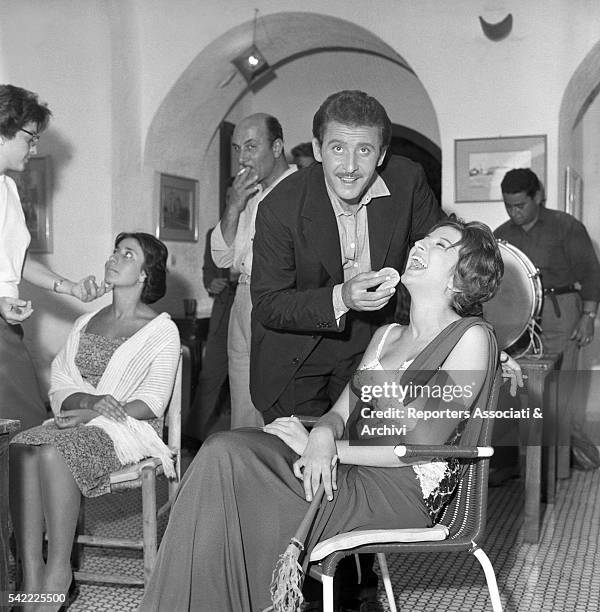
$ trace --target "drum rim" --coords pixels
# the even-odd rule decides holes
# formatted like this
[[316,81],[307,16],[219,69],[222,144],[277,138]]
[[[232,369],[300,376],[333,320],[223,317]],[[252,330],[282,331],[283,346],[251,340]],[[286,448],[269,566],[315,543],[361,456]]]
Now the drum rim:
[[[526,273],[526,277],[528,281],[530,301],[529,314],[518,335],[512,334],[507,338],[509,342],[501,349],[508,349],[517,342],[526,331],[531,323],[541,312],[543,304],[543,287],[541,281],[539,269],[535,266],[530,258],[516,246],[502,239],[497,239],[497,243],[500,249],[504,261],[503,250],[509,253],[517,263]],[[486,315],[486,308],[494,299],[494,298],[483,304],[483,312],[487,320],[494,324]]]

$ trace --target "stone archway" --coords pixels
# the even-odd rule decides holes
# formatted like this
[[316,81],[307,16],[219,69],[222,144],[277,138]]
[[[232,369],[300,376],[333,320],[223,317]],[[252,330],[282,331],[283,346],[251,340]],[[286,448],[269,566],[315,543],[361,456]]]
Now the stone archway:
[[[199,152],[204,154],[215,136],[218,125],[248,88],[247,84],[239,74],[232,74],[233,67],[230,61],[252,42],[253,23],[248,21],[222,35],[201,51],[179,78],[158,109],[148,130],[143,161],[148,166],[169,171],[169,160],[171,153],[180,149],[182,142],[193,142],[196,164]],[[273,67],[313,52],[328,50],[352,50],[382,57],[411,72],[410,66],[396,51],[371,32],[353,23],[334,17],[311,13],[296,12],[272,14],[259,19],[257,29],[257,43]],[[178,154],[178,163],[183,162]]]
[[571,165],[576,156],[573,133],[588,108],[600,91],[600,41],[590,51],[578,67],[567,85],[561,104],[559,116],[558,165],[558,209],[564,209],[564,195],[565,183],[564,170],[566,166]]

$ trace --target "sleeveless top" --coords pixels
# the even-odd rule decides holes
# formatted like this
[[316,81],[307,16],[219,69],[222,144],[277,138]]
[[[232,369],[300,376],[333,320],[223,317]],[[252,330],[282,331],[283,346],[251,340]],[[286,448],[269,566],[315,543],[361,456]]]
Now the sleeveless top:
[[[411,466],[419,482],[425,504],[434,523],[436,522],[446,504],[452,496],[460,478],[461,465],[458,459],[452,458],[447,460],[436,459],[426,463],[416,464]],[[400,324],[394,323],[388,326],[383,335],[377,348],[375,357],[359,369],[363,370],[384,370],[380,360],[381,353],[391,330]],[[464,421],[445,444],[453,445],[457,442],[464,427]],[[407,369],[415,359],[404,361],[396,371],[402,372]]]

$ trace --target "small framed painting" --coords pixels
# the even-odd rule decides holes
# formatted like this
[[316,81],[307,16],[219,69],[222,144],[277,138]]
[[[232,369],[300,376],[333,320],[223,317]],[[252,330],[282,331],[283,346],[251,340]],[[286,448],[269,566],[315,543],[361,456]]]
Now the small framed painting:
[[195,242],[198,238],[197,213],[197,197],[198,181],[192,179],[161,173],[160,178],[158,211],[157,236],[162,240]]

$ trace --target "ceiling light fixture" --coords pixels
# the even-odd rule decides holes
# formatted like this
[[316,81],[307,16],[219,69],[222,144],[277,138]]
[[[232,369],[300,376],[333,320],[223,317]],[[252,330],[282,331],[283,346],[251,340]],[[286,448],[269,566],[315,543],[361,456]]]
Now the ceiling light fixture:
[[270,66],[262,53],[258,48],[256,44],[256,35],[258,15],[258,9],[255,9],[253,28],[252,45],[246,49],[231,61],[250,85],[259,75],[262,75],[271,70]]

